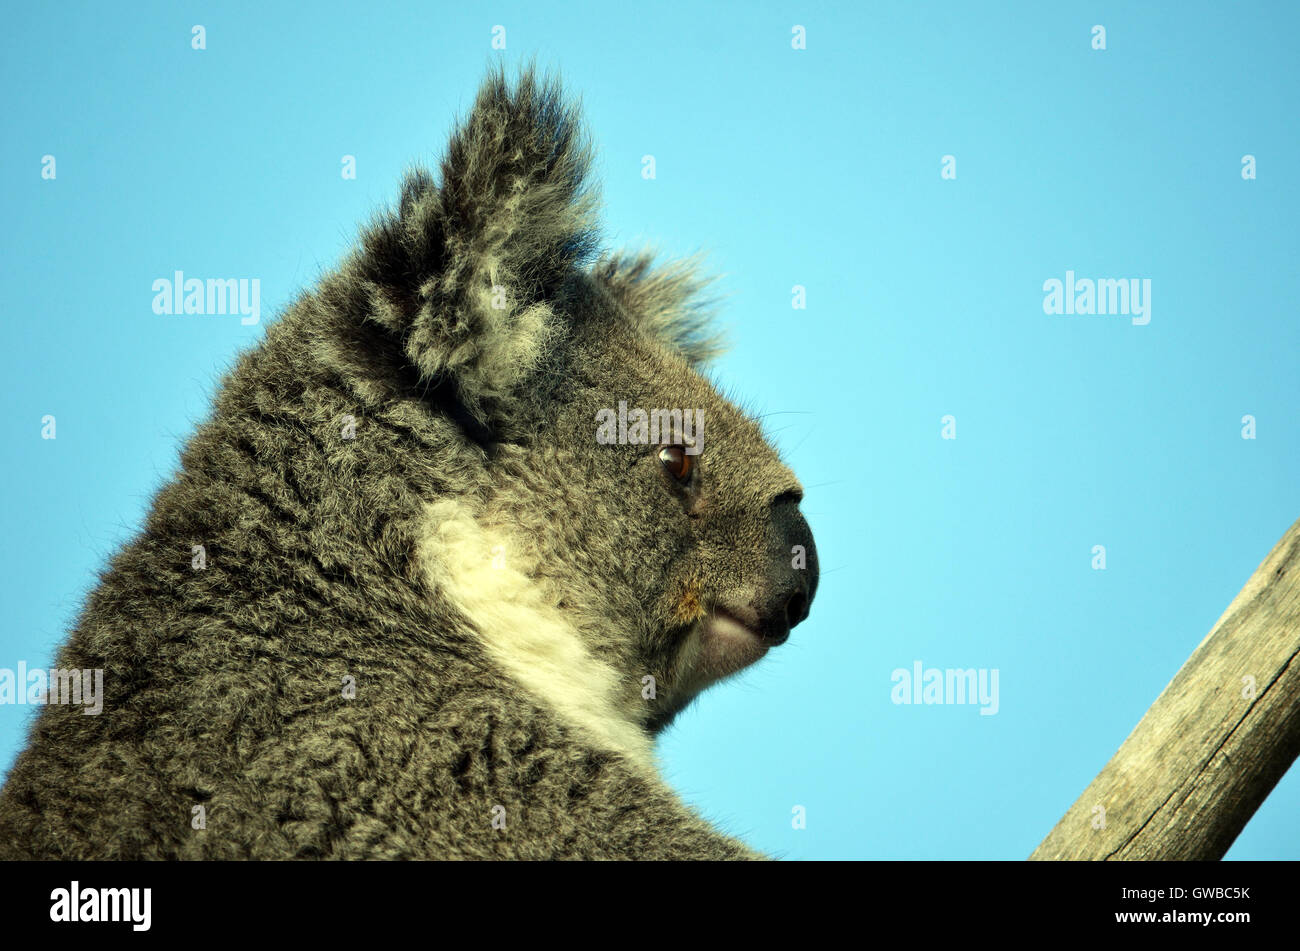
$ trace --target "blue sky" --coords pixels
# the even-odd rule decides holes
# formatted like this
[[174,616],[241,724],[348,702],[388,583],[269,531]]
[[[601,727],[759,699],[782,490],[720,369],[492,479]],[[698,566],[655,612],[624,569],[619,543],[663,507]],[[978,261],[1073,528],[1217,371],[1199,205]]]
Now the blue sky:
[[[804,487],[824,571],[812,618],[758,668],[704,696],[659,744],[667,778],[707,815],[759,847],[795,858],[1022,858],[1030,852],[1108,759],[1277,540],[1298,516],[1300,328],[1293,313],[1298,254],[1296,8],[1287,4],[768,4],[323,4],[314,7],[262,2],[15,7],[0,41],[4,135],[0,270],[7,291],[0,352],[9,405],[0,422],[6,456],[0,666],[46,664],[107,557],[133,533],[235,354],[258,341],[273,313],[340,259],[362,222],[392,199],[410,162],[433,164],[488,65],[535,57],[580,94],[597,149],[608,246],[654,244],[670,255],[705,250],[728,295],[723,315],[735,344],[715,376],[768,421]],[[154,315],[152,281],[175,272],[259,278],[263,321]],[[999,670],[1000,710],[891,704],[892,671],[924,665]],[[1044,283],[1080,277],[1151,280],[1150,320],[1044,314]],[[1300,775],[1292,769],[1232,848],[1230,858],[1300,858]],[[0,767],[17,753],[28,710],[0,706]],[[57,440],[39,438],[45,414],[57,417]],[[207,49],[191,49],[192,25],[205,26]],[[42,155],[55,156],[57,178],[41,179]],[[356,156],[356,180],[340,176],[342,156]],[[1106,26],[1106,50],[1092,50],[1093,25]],[[806,50],[791,49],[793,25],[806,27]],[[493,26],[505,26],[506,50],[491,49]],[[1256,439],[1240,438],[1245,414],[1256,418]],[[955,417],[957,439],[940,438],[945,415]],[[1106,546],[1107,569],[1091,568],[1097,544]],[[806,829],[792,829],[793,806],[806,808]],[[1246,154],[1255,156],[1257,178],[1241,177]],[[794,286],[806,288],[806,309],[792,308]]]

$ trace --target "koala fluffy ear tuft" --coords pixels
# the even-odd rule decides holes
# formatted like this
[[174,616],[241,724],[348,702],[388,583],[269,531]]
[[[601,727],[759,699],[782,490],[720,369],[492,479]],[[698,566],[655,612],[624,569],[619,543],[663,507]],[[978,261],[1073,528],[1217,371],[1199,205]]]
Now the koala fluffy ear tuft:
[[544,356],[560,321],[553,304],[568,276],[590,260],[596,248],[597,201],[586,180],[592,154],[575,107],[566,103],[555,80],[539,81],[532,67],[525,69],[512,88],[499,68],[482,85],[469,116],[456,128],[441,167],[440,183],[418,168],[407,175],[397,213],[386,215],[365,233],[356,267],[368,290],[370,317],[394,333],[423,381],[452,381],[468,410],[487,423],[493,405],[508,404],[512,392]]
[[634,323],[651,336],[679,352],[693,366],[701,368],[728,350],[726,336],[714,326],[715,299],[709,294],[716,278],[703,273],[699,256],[656,266],[652,251],[630,254],[620,254],[603,258],[593,267],[593,273],[621,303]]

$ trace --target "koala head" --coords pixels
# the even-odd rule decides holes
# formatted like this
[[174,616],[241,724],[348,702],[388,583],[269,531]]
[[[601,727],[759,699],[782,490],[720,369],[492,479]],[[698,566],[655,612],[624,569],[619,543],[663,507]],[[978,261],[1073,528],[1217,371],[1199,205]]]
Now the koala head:
[[[657,274],[642,259],[605,261],[576,283],[582,303],[567,306],[573,327],[566,350],[563,397],[556,400],[550,447],[538,447],[540,461],[565,487],[570,515],[555,531],[554,563],[565,564],[566,588],[584,588],[578,598],[598,600],[616,611],[623,637],[601,645],[622,671],[655,677],[656,702],[643,704],[648,728],[660,729],[700,690],[758,660],[807,617],[819,576],[813,536],[799,509],[803,488],[763,435],[758,424],[719,393],[698,367],[712,344],[655,315],[692,315],[694,283],[683,268]],[[565,551],[582,551],[581,564]]]
[[[595,200],[588,183],[589,152],[577,118],[553,83],[540,83],[529,71],[512,87],[499,73],[488,80],[448,149],[439,181],[420,171],[409,175],[398,211],[372,226],[346,276],[368,293],[367,319],[384,326],[436,410],[455,426],[478,461],[459,505],[469,505],[503,576],[533,587],[532,605],[544,604],[578,642],[565,645],[609,670],[614,706],[643,732],[659,731],[702,689],[758,660],[807,616],[818,583],[818,561],[811,530],[798,509],[804,491],[752,418],[723,396],[702,370],[719,351],[702,295],[707,285],[688,262],[658,267],[645,255],[595,257]],[[512,594],[496,588],[465,613],[502,615]],[[512,638],[540,640],[554,624],[524,618]],[[443,551],[447,564],[483,557]]]

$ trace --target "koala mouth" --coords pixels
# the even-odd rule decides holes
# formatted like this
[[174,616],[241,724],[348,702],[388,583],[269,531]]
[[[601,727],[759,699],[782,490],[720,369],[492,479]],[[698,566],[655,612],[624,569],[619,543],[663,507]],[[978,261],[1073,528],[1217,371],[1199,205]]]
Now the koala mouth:
[[761,636],[757,630],[757,617],[747,617],[754,612],[719,607],[712,610],[708,616],[708,625],[715,636],[744,639],[749,638],[761,640]]
[[766,653],[771,643],[759,633],[759,620],[753,609],[713,607],[702,620],[700,664],[701,672],[711,679],[720,679],[738,671],[760,660]]

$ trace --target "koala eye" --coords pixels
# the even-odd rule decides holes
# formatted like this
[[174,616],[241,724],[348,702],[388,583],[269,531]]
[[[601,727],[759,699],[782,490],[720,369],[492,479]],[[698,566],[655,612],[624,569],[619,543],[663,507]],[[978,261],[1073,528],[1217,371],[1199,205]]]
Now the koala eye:
[[695,466],[695,457],[687,454],[684,447],[679,445],[661,447],[659,454],[659,460],[669,474],[678,482],[684,485],[689,482]]

